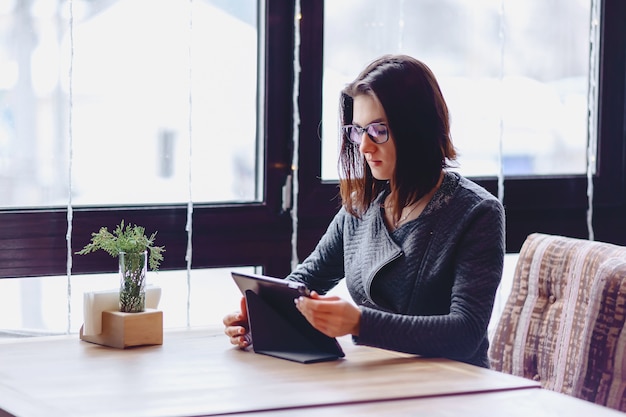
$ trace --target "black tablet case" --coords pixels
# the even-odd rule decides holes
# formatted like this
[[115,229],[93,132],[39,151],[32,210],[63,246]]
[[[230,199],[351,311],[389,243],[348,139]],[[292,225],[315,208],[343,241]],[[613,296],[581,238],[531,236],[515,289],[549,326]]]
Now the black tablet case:
[[302,363],[311,363],[334,360],[344,357],[344,353],[335,338],[328,337],[313,327],[297,309],[293,300],[301,295],[298,289],[287,285],[281,280],[280,284],[274,283],[262,276],[244,274],[233,272],[232,275],[240,289],[245,296],[248,313],[249,329],[253,342],[253,352]]

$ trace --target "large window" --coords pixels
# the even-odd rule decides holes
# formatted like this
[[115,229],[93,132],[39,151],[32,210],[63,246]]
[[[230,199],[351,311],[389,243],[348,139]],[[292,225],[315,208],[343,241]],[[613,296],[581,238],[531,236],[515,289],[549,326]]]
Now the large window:
[[165,327],[219,323],[224,312],[236,307],[240,294],[230,278],[230,270],[242,268],[279,276],[288,273],[291,260],[291,220],[282,194],[290,169],[294,6],[287,1],[227,0],[28,0],[4,2],[0,11],[0,62],[7,71],[0,71],[0,278],[14,278],[0,280],[0,328],[23,334],[77,332],[82,322],[82,292],[117,288],[117,261],[101,251],[84,257],[74,255],[102,225],[112,229],[122,219],[158,232],[157,243],[167,248],[160,273],[151,273],[147,281],[164,289],[160,307],[165,313]]
[[288,272],[290,265],[291,218],[283,202],[283,188],[291,170],[294,6],[291,1],[229,0],[27,0],[4,2],[0,17],[0,62],[9,70],[0,72],[0,120],[0,277],[19,277],[110,272],[117,268],[105,255],[73,256],[102,225],[111,229],[123,219],[156,232],[167,251],[162,270],[238,266],[254,266],[279,276]]
[[[335,65],[325,45],[325,21],[347,1],[301,0],[300,37],[294,37],[294,0],[207,0],[74,0],[73,100],[70,104],[68,0],[0,1],[0,90],[0,278],[37,277],[2,281],[12,284],[34,282],[63,280],[69,269],[77,293],[99,274],[115,272],[117,266],[106,253],[74,257],[68,266],[68,253],[83,246],[95,230],[104,225],[112,227],[122,219],[158,231],[159,242],[168,248],[162,270],[163,285],[185,286],[186,268],[192,268],[190,280],[221,281],[232,267],[258,267],[270,275],[287,275],[292,264],[292,225],[296,224],[298,258],[303,259],[318,241],[338,207],[337,182],[322,175],[322,134],[332,147],[336,136],[324,105],[328,98],[333,113],[333,91],[325,90],[325,67]],[[513,74],[513,16],[519,20],[519,3],[536,6],[547,22],[529,19],[524,42],[537,36],[551,43],[566,33],[588,36],[593,1],[569,1],[562,7],[580,7],[581,13],[549,12],[548,2],[476,1],[476,8],[462,9],[461,2],[415,0],[401,2],[373,2],[368,14],[342,9],[340,24],[352,29],[366,22],[399,21],[398,10],[403,10],[404,32],[377,30],[376,43],[389,35],[391,44],[409,48],[408,24],[424,15],[407,14],[410,6],[429,5],[429,17],[446,7],[450,19],[441,24],[447,32],[462,31],[428,58],[419,50],[410,53],[424,59],[443,79],[444,87],[460,84],[472,89],[483,77],[469,67],[487,68],[491,84],[502,84]],[[534,176],[504,176],[504,198],[507,220],[507,251],[516,252],[527,235],[536,231],[586,238],[590,186],[579,151],[586,147],[586,111],[581,117],[581,82],[581,51],[563,50],[558,53],[571,64],[549,68],[560,75],[533,75],[538,91],[558,91],[560,105],[571,111],[566,127],[576,131],[565,138],[575,147],[566,151],[565,139],[549,136],[560,146],[550,170],[539,170],[535,156],[510,157],[509,173],[532,165]],[[597,102],[597,164],[592,164],[592,220],[597,240],[626,244],[625,115],[626,3],[621,0],[600,0]],[[486,31],[497,37],[502,25],[505,43],[463,50],[462,54],[504,57],[503,74],[485,59],[464,59],[462,74],[446,70],[446,55],[458,53],[456,46],[481,46],[468,39]],[[92,24],[116,11],[139,5],[150,9],[175,5],[181,9],[162,21],[159,13],[145,11],[124,24],[101,31],[92,48],[84,44],[86,32],[98,30]],[[290,216],[288,176],[293,172],[293,96],[299,100],[297,223]],[[343,50],[343,60],[356,66],[341,76],[351,79],[370,57],[387,51],[371,49],[362,57],[353,57],[362,44]],[[120,162],[125,160],[145,169],[144,183],[125,190]],[[515,52],[515,62],[534,62],[539,70],[548,66],[546,52]],[[111,188],[100,190],[108,181],[96,174],[105,162],[117,165]],[[474,179],[496,195],[499,180],[487,170]],[[35,118],[28,122],[17,120],[13,88],[25,88],[19,114]],[[294,96],[294,38],[299,39],[299,90]],[[455,141],[466,155],[472,151],[465,140],[474,140],[474,135],[455,130]],[[240,85],[212,79],[222,67],[242,81]],[[142,158],[128,160],[126,152],[142,142]],[[29,63],[30,88],[23,87],[22,60]],[[461,107],[452,113],[454,130],[463,126]],[[147,46],[149,28],[161,27],[153,33],[160,46]],[[21,59],[15,44],[34,42]],[[576,155],[568,169],[558,166],[568,154]],[[227,20],[229,26],[213,36],[208,31]],[[69,152],[70,113],[73,127],[73,153]],[[54,77],[44,77],[33,68],[49,68]],[[124,27],[134,28],[123,42],[118,39]],[[129,60],[127,66],[107,62],[104,58]],[[492,143],[499,134],[493,124],[488,128]],[[15,141],[17,126],[30,134]],[[484,17],[483,11],[496,20],[476,26]],[[38,287],[25,285],[23,292],[32,296]],[[467,97],[461,97],[463,110],[478,111],[466,103]],[[165,34],[176,31],[181,38],[175,42]],[[67,316],[63,301],[55,315]],[[40,15],[52,22],[43,30]],[[30,16],[31,21],[16,21],[16,16]],[[494,164],[463,162],[468,167]],[[455,103],[454,89],[449,89],[448,99]],[[498,13],[503,3],[505,12],[503,23]],[[231,45],[214,56],[209,51]],[[73,194],[69,194],[71,161]],[[73,198],[71,211],[66,207],[69,195]],[[256,55],[242,57],[244,48]],[[421,38],[435,36],[432,28]],[[201,297],[201,302],[211,303],[214,298]],[[164,81],[153,90],[156,77]],[[90,90],[84,80],[96,81]],[[62,299],[67,291],[56,290]],[[391,14],[379,12],[388,6]],[[152,70],[137,70],[147,64]],[[120,153],[109,156],[112,147]]]
[[194,202],[252,201],[260,198],[263,171],[257,168],[257,151],[262,154],[264,146],[257,146],[257,106],[259,69],[257,4],[255,0],[240,0],[235,2],[162,0],[84,1],[62,1],[39,0],[18,2],[3,12],[0,24],[0,61],[6,70],[0,76],[0,104],[2,111],[0,122],[0,207],[66,206],[70,191],[73,205],[106,206],[185,203],[192,197]]
[[[440,78],[446,95],[452,106],[453,139],[461,151],[461,163],[468,175],[495,195],[499,195],[500,179],[496,175],[501,122],[504,171],[503,185],[507,224],[507,252],[517,252],[528,234],[538,231],[587,238],[593,225],[594,239],[626,244],[625,183],[624,91],[626,36],[623,23],[626,18],[626,4],[618,0],[557,2],[529,1],[481,1],[477,2],[447,1],[350,2],[350,0],[303,3],[302,35],[301,130],[300,152],[299,255],[304,257],[312,248],[337,208],[336,162],[337,132],[336,118],[338,88],[347,81],[354,78],[366,62],[383,53],[404,51],[423,59]],[[500,91],[516,93],[505,100],[486,98],[481,94],[499,95]],[[588,140],[597,141],[597,152],[590,152],[587,165]],[[324,156],[316,152],[320,146],[320,136],[324,142]],[[586,99],[591,87],[598,98]],[[599,40],[593,38],[592,25],[597,31]],[[492,35],[489,42],[483,39],[486,34]]]
[[467,176],[497,176],[502,162],[504,175],[540,175],[583,174],[586,170],[588,121],[587,114],[588,105],[595,111],[597,103],[594,96],[588,104],[590,81],[595,84],[597,75],[589,73],[590,63],[597,59],[597,43],[590,56],[590,45],[597,42],[592,33],[598,25],[591,22],[592,1],[556,1],[532,0],[520,1],[486,0],[469,2],[464,0],[416,1],[337,0],[324,3],[323,129],[323,179],[337,178],[337,92],[372,60],[383,54],[403,53],[416,57],[429,65],[437,77],[450,110],[452,138],[459,152],[460,172]]

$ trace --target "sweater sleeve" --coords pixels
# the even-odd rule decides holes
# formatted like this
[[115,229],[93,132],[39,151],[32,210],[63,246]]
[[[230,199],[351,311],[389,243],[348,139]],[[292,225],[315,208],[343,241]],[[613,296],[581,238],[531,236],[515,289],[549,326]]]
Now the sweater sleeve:
[[455,221],[454,233],[444,226],[442,230],[434,231],[434,239],[439,239],[442,244],[433,243],[429,256],[434,259],[428,263],[430,270],[436,271],[448,268],[453,276],[449,313],[429,316],[392,313],[361,306],[362,317],[359,337],[354,339],[356,343],[425,356],[440,356],[488,367],[486,352],[488,345],[487,328],[491,315],[496,291],[502,276],[504,249],[504,210],[497,199],[485,199]]
[[323,295],[336,286],[339,281],[344,277],[344,261],[343,232],[344,222],[349,220],[350,215],[342,208],[335,216],[314,250],[297,268],[288,275],[286,279],[300,282],[305,284],[309,289],[314,290]]

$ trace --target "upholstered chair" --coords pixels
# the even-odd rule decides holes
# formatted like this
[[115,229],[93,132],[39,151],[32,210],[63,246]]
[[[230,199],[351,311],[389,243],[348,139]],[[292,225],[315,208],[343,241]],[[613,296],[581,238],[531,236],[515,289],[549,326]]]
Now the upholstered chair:
[[626,412],[626,248],[606,243],[542,234],[531,234],[523,244],[514,274],[512,288],[497,326],[489,353],[492,369],[540,381],[543,388],[563,393]]

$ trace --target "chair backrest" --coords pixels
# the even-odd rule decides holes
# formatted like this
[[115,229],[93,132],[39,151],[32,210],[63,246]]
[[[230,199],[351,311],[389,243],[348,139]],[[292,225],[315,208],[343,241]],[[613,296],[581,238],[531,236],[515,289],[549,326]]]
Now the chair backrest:
[[626,412],[626,248],[606,243],[536,233],[529,236],[523,244],[515,270],[512,289],[497,327],[489,353],[492,369],[540,381],[544,388],[570,395]]

